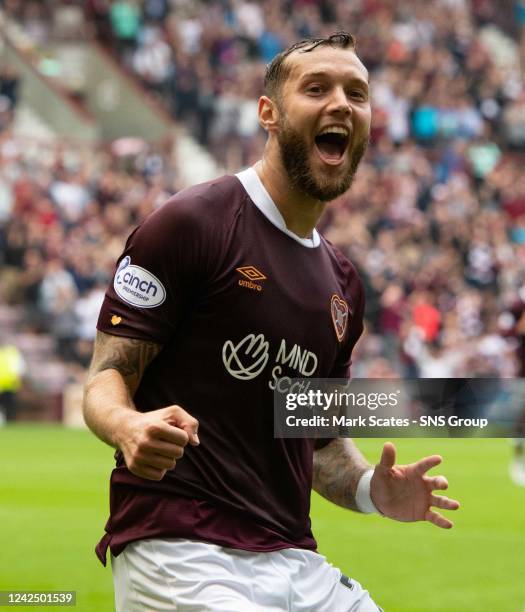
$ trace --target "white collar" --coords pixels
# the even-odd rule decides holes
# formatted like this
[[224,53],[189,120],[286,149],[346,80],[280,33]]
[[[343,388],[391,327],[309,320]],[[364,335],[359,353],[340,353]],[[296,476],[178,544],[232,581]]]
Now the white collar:
[[271,223],[283,232],[304,246],[310,248],[315,248],[319,246],[320,242],[320,235],[314,227],[311,238],[302,238],[289,230],[279,210],[268,193],[254,168],[250,167],[235,175],[239,180],[252,201]]

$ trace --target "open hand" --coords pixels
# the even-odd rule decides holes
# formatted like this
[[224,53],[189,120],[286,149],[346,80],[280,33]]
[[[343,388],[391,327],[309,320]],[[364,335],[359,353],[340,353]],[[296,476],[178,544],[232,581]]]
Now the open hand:
[[434,495],[433,490],[447,490],[449,481],[443,476],[429,476],[425,473],[442,462],[442,458],[438,455],[428,456],[410,465],[395,465],[396,453],[395,446],[389,442],[384,445],[380,461],[376,466],[371,481],[371,498],[378,510],[387,517],[404,522],[409,522],[426,520],[439,527],[447,529],[454,525],[451,521],[431,507],[448,510],[457,510],[460,506],[459,502],[444,496]]

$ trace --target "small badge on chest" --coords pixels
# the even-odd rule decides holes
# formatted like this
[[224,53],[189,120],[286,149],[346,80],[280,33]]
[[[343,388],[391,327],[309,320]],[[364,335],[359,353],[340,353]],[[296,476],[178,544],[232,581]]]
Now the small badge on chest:
[[338,295],[334,294],[331,299],[331,313],[334,326],[338,340],[342,342],[344,336],[347,328],[349,309],[346,301],[339,297]]

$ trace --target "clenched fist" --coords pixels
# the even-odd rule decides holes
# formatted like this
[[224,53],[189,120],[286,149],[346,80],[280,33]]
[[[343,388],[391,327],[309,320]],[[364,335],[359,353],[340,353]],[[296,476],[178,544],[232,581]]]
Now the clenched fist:
[[168,470],[174,469],[177,461],[184,455],[184,448],[188,443],[195,447],[199,444],[198,431],[198,421],[177,405],[173,405],[158,410],[145,413],[129,411],[119,428],[117,443],[124,456],[126,465],[131,472],[139,477],[158,481],[162,479]]

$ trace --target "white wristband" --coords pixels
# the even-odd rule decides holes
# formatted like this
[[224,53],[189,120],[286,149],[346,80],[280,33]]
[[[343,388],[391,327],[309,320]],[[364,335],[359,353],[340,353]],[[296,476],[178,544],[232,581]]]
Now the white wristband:
[[371,479],[374,473],[374,469],[369,469],[361,476],[357,486],[356,497],[356,504],[359,511],[363,513],[380,513],[371,499],[370,488]]

